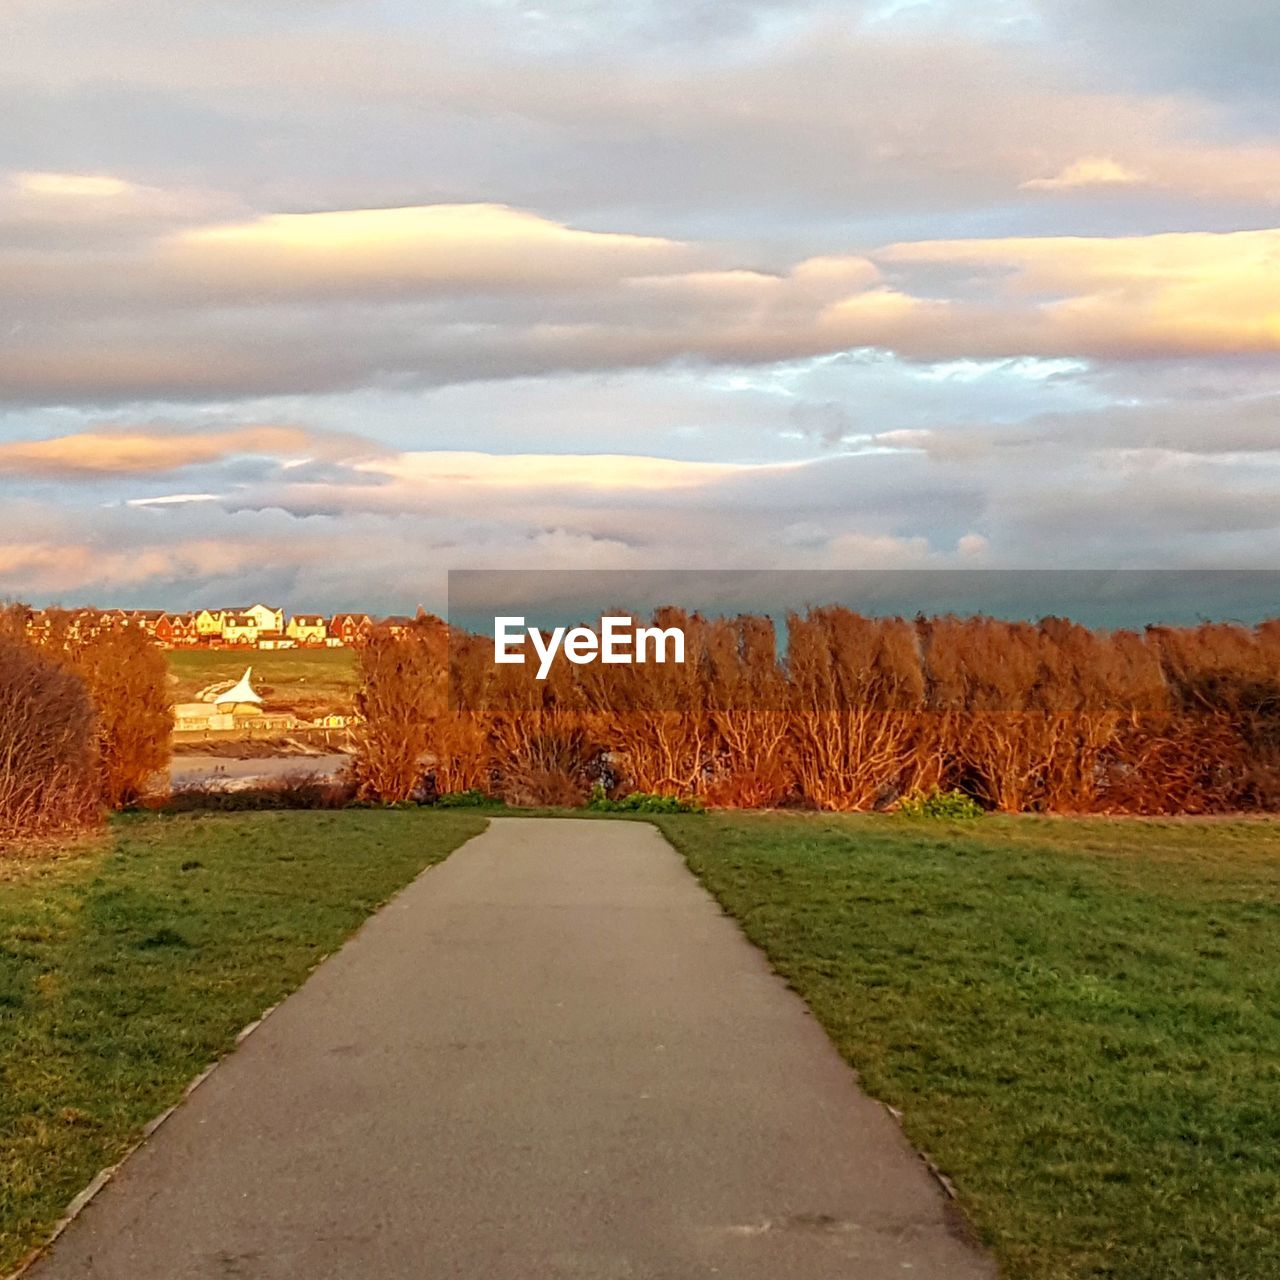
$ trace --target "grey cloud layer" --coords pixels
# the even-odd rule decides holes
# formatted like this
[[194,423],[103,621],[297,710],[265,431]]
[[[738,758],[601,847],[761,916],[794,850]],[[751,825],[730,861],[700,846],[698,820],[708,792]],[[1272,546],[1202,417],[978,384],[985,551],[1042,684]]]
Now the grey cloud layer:
[[[208,456],[193,460],[164,488],[170,457],[155,456],[149,484],[140,464],[71,504],[35,507],[12,495],[0,504],[0,590],[47,598],[190,602],[238,578],[256,591],[326,607],[441,599],[446,567],[965,567],[1265,566],[1280,556],[1280,459],[1265,427],[1272,403],[1233,406],[1162,406],[1113,419],[1100,412],[1048,417],[1000,432],[961,426],[871,439],[859,451],[801,464],[751,466],[619,456],[382,452],[343,441],[346,456],[299,464],[296,436],[265,437],[251,426],[237,447],[276,453],[252,470],[225,451],[228,435],[207,435]],[[47,475],[47,456],[27,460],[30,475]],[[21,485],[20,458],[9,455],[9,483]],[[143,433],[135,432],[129,447],[137,460]],[[129,494],[146,493],[145,505],[128,505]]]
[[0,250],[0,281],[9,299],[0,309],[10,340],[0,351],[0,396],[26,403],[175,399],[341,389],[367,384],[430,385],[576,370],[636,368],[689,359],[722,364],[763,364],[860,348],[881,348],[915,359],[1008,356],[1126,358],[1280,353],[1280,230],[1122,238],[1018,238],[900,243],[861,255],[806,258],[780,273],[728,266],[724,249],[614,232],[578,229],[504,206],[444,206],[268,216],[174,231],[120,248],[98,248],[45,263],[23,245]]
[[[528,205],[569,220],[606,213],[613,222],[725,234],[830,235],[843,222],[905,212],[951,218],[983,208],[1043,225],[1049,182],[1086,160],[1107,160],[1132,177],[1117,208],[1114,187],[1084,185],[1094,215],[1153,229],[1179,199],[1237,208],[1247,217],[1280,201],[1280,149],[1198,92],[1181,96],[1099,88],[1085,58],[1072,60],[1083,32],[1116,33],[1122,26],[1062,4],[1009,23],[1008,5],[928,6],[928,22],[878,18],[888,6],[757,4],[545,7],[540,21],[523,5],[406,7],[397,30],[361,22],[342,6],[297,6],[273,17],[252,7],[97,4],[30,6],[10,45],[5,130],[25,167],[77,169],[104,165],[146,181],[165,181],[196,166],[263,209],[473,201]],[[627,35],[713,28],[745,37],[723,50],[694,43],[683,54]],[[1002,28],[1034,33],[1040,20],[1054,22],[1052,39],[978,39]],[[1081,216],[1078,200],[1056,219],[1061,228]],[[1132,43],[1134,56],[1158,43],[1148,34]]]
[[1272,1],[936,0],[918,4],[808,0],[287,1],[11,0],[0,69],[0,590],[0,594],[170,606],[257,593],[312,607],[438,605],[444,566],[1268,564],[1280,554],[1280,101],[1272,74],[1280,33]]

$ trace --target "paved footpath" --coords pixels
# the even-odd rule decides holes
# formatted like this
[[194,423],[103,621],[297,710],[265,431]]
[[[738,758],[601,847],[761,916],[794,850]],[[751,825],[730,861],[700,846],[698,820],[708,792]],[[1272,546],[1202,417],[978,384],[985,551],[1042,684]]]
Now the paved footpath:
[[685,1280],[716,1275],[732,1280],[965,1280],[994,1277],[994,1267],[955,1232],[946,1199],[883,1109],[865,1097],[815,1021],[713,902],[654,828],[639,823],[504,818],[404,891],[252,1034],[131,1159],[30,1274],[31,1280],[177,1280],[250,1276],[262,1280]]

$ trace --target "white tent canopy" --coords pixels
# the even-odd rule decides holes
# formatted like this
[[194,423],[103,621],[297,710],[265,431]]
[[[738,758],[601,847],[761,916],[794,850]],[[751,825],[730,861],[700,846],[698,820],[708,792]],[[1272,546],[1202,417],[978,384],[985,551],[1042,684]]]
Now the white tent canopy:
[[238,704],[262,704],[262,699],[253,689],[250,682],[252,668],[248,667],[239,682],[229,689],[214,698],[215,705]]

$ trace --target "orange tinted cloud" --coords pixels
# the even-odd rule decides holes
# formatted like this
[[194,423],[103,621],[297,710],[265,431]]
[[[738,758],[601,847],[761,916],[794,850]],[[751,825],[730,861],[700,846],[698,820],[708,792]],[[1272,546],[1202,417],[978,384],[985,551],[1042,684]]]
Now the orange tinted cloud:
[[90,585],[99,591],[157,581],[172,581],[235,573],[255,565],[266,550],[215,539],[193,539],[167,545],[142,545],[113,550],[96,542],[30,541],[0,541],[0,581],[24,584],[24,590],[34,587],[45,593],[81,590]]
[[983,304],[955,305],[952,349],[986,353],[1078,354],[1096,356],[1191,355],[1280,352],[1280,229],[1224,233],[1178,233],[1129,237],[1061,237],[939,241],[896,244],[877,256],[884,261],[904,265],[965,265],[992,273]]
[[197,464],[214,462],[235,454],[294,455],[308,452],[315,437],[303,428],[280,426],[252,426],[227,430],[192,433],[163,433],[141,429],[85,432],[42,440],[0,443],[0,473],[54,476],[161,473]]
[[[93,271],[44,269],[0,252],[0,280],[23,298],[23,317],[0,352],[0,382],[12,398],[39,403],[331,391],[375,384],[437,385],[568,371],[652,367],[684,359],[763,365],[860,348],[888,350],[909,358],[1061,356],[1111,359],[1280,352],[1280,230],[1117,237],[1042,237],[904,242],[857,254],[818,255],[777,270],[723,264],[724,247],[572,227],[501,205],[445,205],[280,215],[168,234],[127,253],[104,253]],[[88,439],[86,451],[20,444],[0,464],[65,471],[148,467],[147,456],[222,448],[216,443],[141,441],[142,461],[130,463],[126,441]]]
[[429,206],[272,215],[237,224],[213,226],[178,234],[162,247],[159,267],[180,277],[206,276],[214,286],[292,289],[307,294],[344,288],[383,288],[399,294],[421,292],[424,287],[454,285],[515,289],[668,272],[690,259],[686,246],[663,238],[574,229],[526,211],[495,204],[448,204]]

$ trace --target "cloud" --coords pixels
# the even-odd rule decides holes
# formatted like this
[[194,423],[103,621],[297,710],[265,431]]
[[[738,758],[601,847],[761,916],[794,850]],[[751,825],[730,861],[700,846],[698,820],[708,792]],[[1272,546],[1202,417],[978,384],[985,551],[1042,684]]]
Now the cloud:
[[195,493],[191,494],[169,494],[152,497],[128,499],[126,505],[133,507],[155,507],[219,501],[219,495],[208,493]]
[[1266,0],[1174,1],[1175,18],[1138,0],[1006,0],[898,6],[813,0],[563,0],[375,6],[308,0],[268,5],[167,0],[19,0],[0,71],[0,358],[0,591],[170,605],[264,593],[304,606],[412,608],[451,565],[705,565],[1267,563],[1280,554],[1275,372],[1280,348],[1280,146]]
[[[50,285],[61,275],[85,272],[111,274],[111,256],[135,253],[141,244],[154,252],[158,238],[177,229],[242,212],[241,202],[229,194],[192,186],[159,186],[133,182],[112,173],[92,172],[19,171],[0,178],[0,257],[16,286],[27,287],[27,281],[45,274]],[[90,255],[103,250],[108,256],[100,260]]]
[[524,211],[501,206],[470,204],[271,215],[245,223],[213,226],[181,233],[157,247],[154,282],[159,290],[186,300],[195,286],[203,299],[362,296],[421,296],[444,292],[556,290],[676,270],[693,255],[686,247],[659,237],[577,230]]
[[1107,157],[1083,157],[1068,165],[1053,177],[1030,179],[1020,184],[1022,189],[1037,190],[1066,190],[1084,188],[1137,185],[1145,181],[1143,175]]
[[376,445],[290,426],[245,426],[227,430],[167,431],[151,428],[114,428],[35,440],[0,443],[0,475],[20,475],[70,479],[143,474],[158,475],[198,465],[219,462],[235,455],[304,456],[339,453],[356,455],[378,452]]
[[[979,287],[969,286],[970,300],[951,307],[950,322],[933,326],[937,348],[961,354],[1083,355],[1106,359],[1280,352],[1280,229],[1228,233],[1173,233],[1141,237],[1059,237],[927,242],[893,245],[878,256],[884,263],[971,269]],[[981,293],[995,294],[995,304],[982,300]]]
[[1280,463],[1280,394],[1209,400],[1170,401],[1108,406],[1104,408],[1034,415],[1016,425],[958,424],[943,428],[901,429],[878,433],[871,438],[882,446],[905,450],[921,450],[938,461],[987,458],[997,465],[1000,454],[1022,454],[1044,458],[1052,452],[1073,459],[1107,458],[1110,465],[1134,465],[1141,459],[1146,465],[1162,465],[1178,458],[1222,461],[1244,455],[1278,455],[1271,461]]
[[122,402],[457,383],[575,371],[654,368],[682,361],[727,365],[767,364],[872,347],[910,359],[1077,357],[1105,360],[1280,354],[1280,230],[1117,237],[1018,237],[906,241],[859,253],[806,257],[781,270],[727,263],[723,246],[566,226],[526,212],[483,205],[272,216],[167,234],[150,243],[49,270],[23,249],[0,253],[0,278],[22,305],[11,305],[10,339],[0,351],[0,383],[13,403]]
[[23,597],[34,591],[46,598],[56,598],[61,592],[71,592],[82,601],[87,590],[115,595],[132,590],[170,589],[184,580],[203,581],[215,576],[239,573],[252,568],[254,549],[219,540],[192,538],[173,544],[156,544],[116,548],[105,546],[97,539],[82,541],[0,541],[0,583],[21,584],[8,590]]
[[1265,435],[1271,405],[1202,406],[1198,423],[1184,405],[1155,406],[1112,417],[1102,411],[1052,415],[1000,428],[962,426],[885,432],[867,450],[784,465],[680,462],[664,458],[571,453],[510,455],[420,449],[347,463],[317,481],[306,466],[260,470],[228,481],[213,461],[199,475],[219,475],[218,487],[155,491],[103,507],[99,486],[78,505],[42,506],[20,500],[0,503],[0,595],[181,605],[245,593],[276,596],[297,608],[363,607],[402,611],[421,601],[441,606],[446,568],[617,568],[1094,567],[1268,564],[1280,553],[1280,456]]
[[20,193],[39,197],[80,198],[113,198],[130,194],[136,190],[133,184],[109,175],[27,172],[14,174],[14,183]]
[[[1214,211],[1280,204],[1280,151],[1272,128],[1249,128],[1200,93],[1149,93],[1117,76],[1097,77],[1088,56],[1098,46],[1116,54],[1133,5],[1114,21],[1090,11],[1063,19],[1070,38],[1049,38],[1061,15],[1034,22],[1034,5],[903,5],[895,18],[884,4],[672,4],[631,6],[434,5],[399,15],[394,31],[353,13],[339,25],[323,6],[112,6],[91,23],[61,5],[12,25],[11,97],[0,101],[24,164],[78,171],[106,163],[125,175],[200,172],[255,207],[304,209],[474,201],[537,208],[563,220],[640,218],[651,233],[818,234],[885,215],[927,214],[953,233],[967,210],[986,209],[1007,218],[1011,200],[1036,209],[1045,202],[1023,184],[1051,181],[1085,157],[1102,157],[1149,180],[1128,193],[1147,202],[1143,225],[1166,225],[1171,208],[1185,215],[1187,194]],[[1143,31],[1147,44],[1176,45],[1178,33]]]
[[1280,29],[1272,0],[1221,0],[1209,7],[1196,0],[1168,0],[1157,7],[1146,0],[1034,0],[1048,24],[1048,37],[1079,51],[1097,74],[1139,85],[1198,92],[1236,100],[1256,98],[1270,103],[1274,113],[1274,69],[1280,58]]
[[[518,490],[525,494],[542,489],[566,490],[581,493],[593,491],[653,491],[669,493],[752,472],[778,469],[737,463],[699,462],[620,454],[580,455],[548,454],[490,454],[475,452],[434,451],[402,454],[390,459],[364,463],[357,468],[409,486],[426,502],[434,489],[462,485],[471,490]],[[394,491],[382,490],[380,495],[395,500]]]

